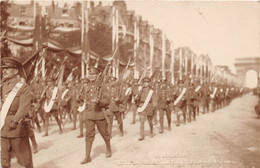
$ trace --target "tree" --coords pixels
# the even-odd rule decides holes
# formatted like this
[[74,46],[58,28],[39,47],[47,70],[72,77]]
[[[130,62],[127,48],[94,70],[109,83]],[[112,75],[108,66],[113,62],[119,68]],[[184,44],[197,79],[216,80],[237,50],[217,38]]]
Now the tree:
[[2,37],[3,35],[7,33],[8,29],[8,17],[10,16],[10,12],[9,14],[8,9],[10,6],[11,5],[8,0],[4,1],[1,1],[1,19],[0,17],[1,21],[1,29],[0,27],[1,35],[1,57],[10,56],[11,54],[11,52],[9,48],[8,49],[8,44],[6,40],[3,38]]

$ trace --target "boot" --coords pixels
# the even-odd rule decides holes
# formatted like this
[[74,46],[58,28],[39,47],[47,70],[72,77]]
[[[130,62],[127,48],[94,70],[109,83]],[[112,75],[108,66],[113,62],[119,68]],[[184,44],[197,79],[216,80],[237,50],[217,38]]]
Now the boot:
[[153,138],[153,125],[150,125],[150,138]]
[[86,141],[86,154],[85,158],[81,163],[81,164],[85,164],[89,162],[91,162],[91,160],[90,155],[93,142],[90,142]]
[[108,141],[105,141],[106,145],[106,158],[110,158],[112,156],[112,152],[110,142],[110,140],[106,140]]
[[176,126],[180,126],[180,116],[181,115],[177,114],[177,122]]
[[33,161],[31,160],[29,164],[24,167],[26,168],[33,168]]
[[159,132],[160,134],[164,132],[164,125],[163,121],[164,123],[163,119],[160,119],[160,131]]
[[81,134],[76,137],[78,138],[83,138],[84,137],[83,134]]
[[141,141],[144,140],[144,122],[143,125],[141,122],[140,124],[140,138],[137,140]]
[[184,123],[185,125],[186,123],[186,113],[183,113]]
[[38,144],[37,143],[34,135],[33,135],[29,137],[31,138],[30,139],[32,143],[33,149],[33,153],[37,153],[38,151]]

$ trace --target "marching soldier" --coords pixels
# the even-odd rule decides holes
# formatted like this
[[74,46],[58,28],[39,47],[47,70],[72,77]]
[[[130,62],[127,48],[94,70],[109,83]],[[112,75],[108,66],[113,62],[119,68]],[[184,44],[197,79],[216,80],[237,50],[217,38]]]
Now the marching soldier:
[[210,87],[211,92],[210,97],[211,101],[210,99],[211,102],[212,110],[213,113],[216,109],[217,107],[217,96],[216,96],[218,91],[218,87],[216,86],[214,82],[213,82],[211,86]]
[[190,82],[188,87],[187,88],[187,92],[185,96],[186,98],[186,103],[188,110],[188,122],[191,122],[191,116],[193,116],[193,119],[196,120],[196,116],[195,105],[194,103],[196,99],[196,94],[194,86],[195,85],[191,82]]
[[168,87],[165,79],[161,81],[163,82],[161,83],[160,83],[158,91],[158,107],[160,123],[160,129],[159,133],[163,133],[164,131],[164,112],[166,112],[166,115],[168,123],[168,129],[171,130],[171,110],[169,109],[170,97],[170,92],[169,87]]
[[118,135],[123,136],[123,127],[122,118],[119,106],[120,106],[121,102],[122,103],[119,97],[119,87],[115,77],[111,77],[106,90],[109,94],[110,100],[109,109],[107,110],[109,110],[107,114],[108,114],[109,124],[109,129],[108,131],[111,137],[112,137],[112,131],[113,121],[114,115],[118,123],[120,134]]
[[132,95],[131,95],[132,97],[130,107],[129,111],[130,110],[133,114],[133,118],[131,124],[135,124],[136,120],[136,114],[137,106],[135,100],[136,97],[141,88],[138,83],[138,80],[136,79],[135,78],[131,87],[132,89]]
[[1,168],[8,168],[11,166],[10,163],[11,158],[10,153],[10,149],[14,152],[17,158],[17,162],[21,165],[27,168],[33,168],[32,155],[27,132],[27,124],[24,120],[29,111],[32,98],[31,92],[29,86],[25,83],[24,79],[20,77],[20,73],[23,67],[21,63],[17,60],[13,58],[7,57],[2,59],[2,73],[3,77],[1,85]]
[[137,110],[140,120],[140,138],[137,140],[141,141],[144,140],[144,125],[146,118],[147,118],[150,128],[150,136],[152,139],[153,135],[153,123],[154,107],[156,106],[156,102],[154,101],[152,97],[153,95],[153,91],[150,87],[150,80],[148,77],[144,77],[143,80],[143,87],[138,96],[136,99],[136,102],[137,100],[139,106]]
[[185,96],[187,89],[185,85],[184,87],[183,81],[180,80],[179,83],[179,87],[177,95],[178,95],[178,96],[174,102],[175,110],[177,119],[177,123],[176,126],[180,126],[180,116],[181,114],[179,113],[182,113],[184,122],[185,125],[186,123],[186,103]]
[[49,118],[50,120],[51,115],[53,115],[59,127],[59,133],[61,134],[63,133],[61,125],[61,122],[59,118],[59,108],[57,96],[58,94],[58,89],[54,84],[54,83],[53,79],[49,78],[47,80],[47,84],[48,90],[47,88],[45,95],[46,93],[46,98],[45,102],[44,107],[45,112],[46,120],[45,134],[42,136],[48,136]]
[[72,94],[71,111],[73,118],[73,126],[72,130],[75,130],[76,128],[77,116],[78,112],[77,108],[78,109],[80,102],[80,97],[79,97],[81,94],[81,92],[83,88],[81,87],[80,86],[79,80],[77,78],[74,84],[71,89],[72,90]]
[[[83,83],[81,87],[82,87],[82,93],[79,94],[81,94],[79,104],[80,102],[80,105],[78,109],[77,109],[79,112],[79,122],[80,134],[76,137],[79,138],[83,138],[83,128],[85,124],[85,119],[83,111],[86,109],[83,109],[87,107],[84,107],[85,103],[84,101],[84,97],[86,93],[86,89],[89,81],[88,80],[87,78],[84,78]],[[82,112],[80,108],[82,107]]]
[[106,156],[107,158],[112,156],[110,141],[110,137],[108,132],[108,128],[107,122],[105,118],[105,114],[103,113],[102,108],[104,108],[109,105],[109,99],[108,95],[104,92],[100,93],[99,90],[101,86],[100,81],[100,79],[98,79],[99,70],[98,69],[94,67],[90,67],[89,70],[89,79],[90,81],[86,89],[85,99],[86,103],[86,108],[83,112],[85,117],[86,123],[85,121],[86,129],[86,154],[85,158],[81,163],[81,164],[85,164],[92,161],[90,155],[92,146],[95,136],[95,127],[96,125],[98,129],[106,144]]

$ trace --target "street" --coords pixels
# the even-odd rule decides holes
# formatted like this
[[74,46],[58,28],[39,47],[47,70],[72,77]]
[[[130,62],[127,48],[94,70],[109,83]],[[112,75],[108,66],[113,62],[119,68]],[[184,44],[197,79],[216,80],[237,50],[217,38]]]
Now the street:
[[[147,121],[145,127],[145,141],[138,141],[139,135],[139,122],[131,126],[132,114],[128,113],[124,121],[124,136],[120,138],[116,120],[114,123],[113,132],[113,137],[111,141],[113,154],[111,158],[106,158],[105,155],[106,150],[104,142],[99,133],[97,133],[93,144],[91,156],[92,161],[86,165],[79,164],[85,158],[85,138],[75,138],[79,133],[79,128],[71,132],[72,124],[71,122],[65,126],[64,133],[60,135],[55,120],[52,120],[48,137],[41,137],[44,133],[44,128],[40,134],[35,130],[36,139],[39,146],[39,152],[33,155],[34,168],[48,168],[97,167],[95,168],[104,167],[109,168],[120,167],[124,168],[133,167],[192,167],[207,167],[256,168],[260,166],[260,119],[256,119],[254,108],[257,102],[257,97],[250,93],[241,97],[234,99],[229,106],[219,110],[205,114],[201,114],[197,117],[197,121],[185,124],[181,123],[180,127],[176,127],[173,123],[171,132],[167,130],[166,125],[167,120],[165,116],[165,132],[159,135],[159,124],[155,125],[154,135],[153,139],[149,137],[149,127]],[[12,161],[12,167],[19,167],[14,158]],[[172,121],[176,122],[176,116],[172,113]]]

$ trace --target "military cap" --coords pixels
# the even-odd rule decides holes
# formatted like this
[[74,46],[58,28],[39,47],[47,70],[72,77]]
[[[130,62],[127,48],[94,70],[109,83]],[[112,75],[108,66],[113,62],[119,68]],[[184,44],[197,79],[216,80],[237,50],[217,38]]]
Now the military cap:
[[99,69],[93,66],[88,68],[89,72],[89,74],[93,75],[94,74],[98,74],[100,72]]
[[21,63],[18,59],[11,57],[4,57],[1,62],[2,66],[0,67],[5,68],[13,68],[20,69],[22,68],[22,64]]
[[150,82],[151,81],[149,77],[144,77],[142,81],[145,82]]
[[46,82],[53,82],[55,80],[52,78],[48,78],[47,77]]

